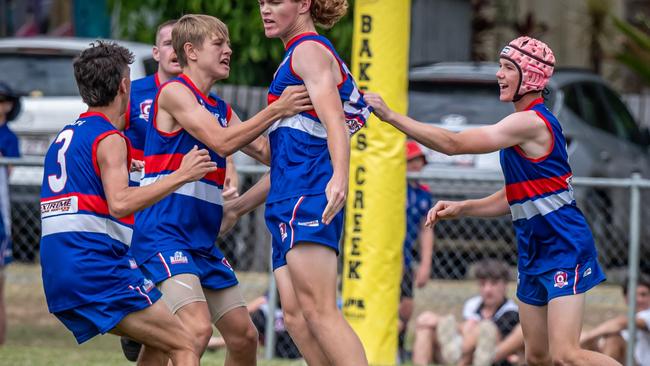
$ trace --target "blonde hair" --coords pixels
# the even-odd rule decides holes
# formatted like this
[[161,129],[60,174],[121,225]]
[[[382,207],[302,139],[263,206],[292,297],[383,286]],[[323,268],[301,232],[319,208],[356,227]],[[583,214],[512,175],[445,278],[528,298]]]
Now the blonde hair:
[[187,14],[180,18],[173,27],[172,34],[172,45],[178,59],[179,64],[183,67],[187,66],[188,62],[184,49],[185,43],[190,43],[195,47],[200,49],[203,43],[206,38],[214,35],[229,43],[229,35],[227,26],[222,21],[215,17],[201,14]]
[[322,26],[324,28],[328,29],[335,25],[346,13],[348,8],[348,0],[312,0],[310,11],[311,16],[315,24]]

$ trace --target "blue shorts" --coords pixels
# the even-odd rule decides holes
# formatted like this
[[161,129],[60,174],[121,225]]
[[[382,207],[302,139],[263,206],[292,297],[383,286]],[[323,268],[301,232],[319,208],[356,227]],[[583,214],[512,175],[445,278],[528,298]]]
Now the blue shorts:
[[521,273],[518,274],[517,296],[519,300],[527,304],[535,306],[546,306],[550,300],[558,297],[579,294],[586,292],[600,283],[607,280],[596,258],[581,262],[573,268],[558,268],[536,275]]
[[183,249],[159,252],[155,255],[139,266],[143,273],[155,283],[157,284],[171,277],[179,274],[188,273],[196,275],[200,280],[202,287],[217,290],[231,287],[239,284],[234,271],[227,260],[215,246],[213,251],[208,252]]
[[142,310],[150,306],[158,300],[162,295],[160,291],[154,286],[153,282],[142,277],[139,282],[126,286],[122,289],[108,297],[69,309],[53,313],[74,335],[78,343],[80,344],[99,334],[104,334],[115,328],[124,317],[131,313]]
[[272,237],[272,254],[273,270],[286,265],[286,255],[293,246],[301,242],[306,242],[320,244],[333,249],[338,254],[344,214],[343,210],[337,214],[329,225],[323,224],[321,220],[323,212],[327,204],[327,200],[325,194],[302,196],[271,203],[267,203],[265,213],[266,223]]

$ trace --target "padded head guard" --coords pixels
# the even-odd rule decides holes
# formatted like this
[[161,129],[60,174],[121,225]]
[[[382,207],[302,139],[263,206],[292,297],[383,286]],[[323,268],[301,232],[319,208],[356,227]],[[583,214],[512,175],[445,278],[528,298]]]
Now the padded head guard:
[[522,36],[512,41],[504,47],[500,54],[500,58],[506,59],[514,63],[518,69],[520,76],[520,82],[516,91],[513,101],[518,101],[524,95],[528,93],[542,91],[553,73],[555,61],[554,55],[550,48],[544,43],[536,39],[526,36]]

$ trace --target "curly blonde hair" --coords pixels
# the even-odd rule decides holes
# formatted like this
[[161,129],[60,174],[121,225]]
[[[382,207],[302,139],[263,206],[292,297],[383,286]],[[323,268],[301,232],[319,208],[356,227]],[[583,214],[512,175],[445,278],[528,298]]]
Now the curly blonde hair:
[[312,0],[310,12],[313,21],[318,25],[328,29],[335,25],[346,13],[348,9],[348,0]]

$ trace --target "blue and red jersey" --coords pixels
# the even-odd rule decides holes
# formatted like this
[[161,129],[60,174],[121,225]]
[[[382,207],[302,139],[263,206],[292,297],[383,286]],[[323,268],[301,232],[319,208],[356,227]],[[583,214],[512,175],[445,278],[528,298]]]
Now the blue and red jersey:
[[144,154],[145,167],[141,187],[151,184],[178,170],[184,156],[196,145],[200,149],[208,149],[211,159],[218,167],[217,171],[208,174],[198,181],[187,183],[170,195],[136,214],[136,230],[132,252],[138,263],[143,263],[148,259],[160,252],[168,250],[187,249],[211,252],[220,229],[222,214],[222,193],[226,169],[226,159],[210,149],[203,143],[183,129],[170,133],[160,131],[157,127],[156,115],[158,108],[157,99],[164,88],[171,83],[179,83],[188,88],[195,95],[197,102],[213,114],[218,122],[204,121],[206,123],[220,123],[222,127],[226,127],[232,113],[229,105],[213,94],[205,96],[186,75],[182,74],[161,86],[152,107],[151,123],[148,124]]
[[430,191],[427,186],[417,183],[408,183],[407,188],[406,227],[406,234],[404,242],[404,268],[410,268],[413,260],[413,247],[418,241],[422,220],[426,219],[426,216],[433,203],[433,199]]
[[519,262],[519,271],[528,274],[539,274],[558,268],[572,268],[586,260],[597,258],[594,241],[589,227],[582,213],[576,205],[571,184],[572,172],[568,162],[566,143],[560,123],[539,98],[532,103],[527,109],[535,112],[546,124],[552,136],[551,149],[542,157],[535,159],[527,158],[519,146],[510,147],[500,151],[500,160],[505,179],[506,196],[509,203],[518,244]]
[[[270,203],[290,198],[314,194],[323,194],[326,186],[332,175],[333,171],[327,144],[327,131],[313,109],[287,118],[280,119],[269,128],[269,137],[271,152],[271,187],[267,200]],[[336,52],[329,40],[315,33],[305,33],[297,36],[287,43],[285,57],[275,73],[274,79],[269,88],[268,99],[269,105],[278,99],[286,87],[293,85],[303,85],[304,81],[292,70],[292,55],[297,46],[305,42],[318,42],[327,48],[334,56],[339,63],[342,80],[338,86],[339,93],[349,131],[353,134],[363,127],[371,111],[359,91],[348,68]]]
[[110,215],[97,160],[97,147],[101,140],[113,134],[122,135],[102,113],[88,112],[80,115],[75,122],[67,126],[59,133],[46,154],[40,204],[42,225],[42,236],[40,244],[40,255],[44,288],[50,312],[56,312],[89,303],[106,295],[104,291],[128,284],[130,274],[116,274],[107,278],[106,273],[113,273],[118,262],[123,266],[129,263],[130,258],[126,256],[131,240],[134,216],[118,219]]
[[158,73],[133,81],[131,87],[130,101],[125,114],[125,121],[126,123],[124,131],[125,136],[129,138],[132,148],[132,158],[138,160],[143,160],[144,156],[144,149],[147,126],[149,122],[149,116],[151,108],[157,92],[161,84],[159,80]]
[[[125,115],[125,127],[124,132],[125,136],[129,138],[132,148],[132,158],[138,160],[144,160],[144,149],[147,126],[149,122],[150,111],[157,92],[161,84],[159,78],[158,73],[133,81],[131,85],[131,89],[130,98]],[[141,177],[141,172],[131,172],[130,177],[130,186],[139,186]]]

